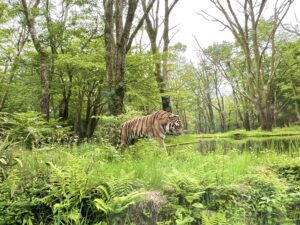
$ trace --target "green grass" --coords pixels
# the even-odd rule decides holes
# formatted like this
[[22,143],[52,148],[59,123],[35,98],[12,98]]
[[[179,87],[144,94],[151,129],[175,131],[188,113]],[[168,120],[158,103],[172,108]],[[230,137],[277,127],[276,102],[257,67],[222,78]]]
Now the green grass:
[[[203,155],[196,151],[193,145],[176,146],[168,149],[168,157],[154,140],[143,140],[128,148],[123,154],[119,154],[114,148],[107,144],[98,145],[86,144],[71,148],[59,147],[30,151],[14,150],[12,158],[17,157],[22,163],[8,168],[4,182],[0,184],[0,212],[0,223],[11,224],[18,218],[19,223],[27,224],[39,222],[34,215],[42,213],[46,214],[38,224],[58,223],[79,224],[95,223],[101,221],[105,221],[109,224],[114,224],[117,217],[123,220],[137,221],[136,216],[140,218],[146,215],[153,217],[155,210],[161,210],[158,220],[162,223],[177,224],[188,224],[185,220],[198,221],[206,221],[206,224],[215,224],[214,220],[221,221],[225,224],[242,224],[245,219],[250,224],[274,224],[289,220],[288,215],[293,219],[298,216],[297,211],[292,211],[287,215],[286,210],[295,206],[288,206],[292,200],[298,204],[299,189],[295,189],[291,197],[287,191],[292,189],[286,179],[280,180],[275,168],[287,168],[282,170],[292,174],[288,178],[295,175],[294,169],[300,164],[300,156],[296,157],[289,154],[279,154],[272,150],[259,153],[248,151],[242,153],[235,149],[230,150],[225,155],[223,149],[218,149],[214,152]],[[138,203],[137,196],[143,193],[152,193],[157,191],[166,204],[161,208],[148,208],[147,202]],[[178,139],[169,138],[168,143],[191,141],[196,135],[178,137]],[[98,199],[98,206],[101,210],[95,208],[95,199]],[[88,214],[81,208],[87,208],[92,211]],[[267,203],[262,203],[265,199],[269,199]],[[284,199],[290,199],[288,204]],[[244,210],[242,213],[238,209]]]
[[250,131],[242,130],[236,130],[223,133],[208,134],[204,134],[192,135],[193,137],[212,138],[234,138],[235,135],[241,135],[242,138],[253,137],[266,137],[279,136],[283,136],[300,135],[300,127],[298,126],[290,126],[292,127],[279,128],[275,128],[271,131],[264,131],[259,129]]
[[241,142],[252,139],[253,140],[259,140],[259,138],[264,138],[262,139],[266,140],[266,138],[279,138],[291,136],[295,136],[300,137],[300,127],[298,126],[291,126],[293,127],[281,128],[276,128],[271,131],[254,130],[250,131],[242,130],[236,130],[223,133],[207,134],[182,134],[184,135],[173,137],[175,136],[167,136],[165,142],[167,146],[171,146],[182,145],[192,143],[196,143],[201,139],[205,138],[210,139],[229,138],[234,140],[236,139],[236,135],[239,135],[240,139],[241,140],[236,140]]
[[132,179],[139,181],[150,188],[156,188],[163,189],[164,182],[170,173],[175,172],[184,174],[188,174],[198,180],[221,184],[227,184],[236,180],[252,172],[255,167],[262,165],[271,165],[280,162],[288,162],[291,160],[299,160],[299,158],[294,159],[290,156],[273,152],[263,152],[259,155],[252,152],[246,152],[242,154],[237,150],[230,150],[228,154],[224,155],[222,149],[216,152],[203,155],[195,151],[193,145],[189,146],[180,146],[169,149],[170,155],[166,156],[164,151],[158,147],[155,141],[150,140],[139,142],[134,146],[127,149],[123,155],[115,151],[113,147],[101,147],[94,145],[84,144],[81,146],[70,149],[59,148],[46,151],[21,151],[15,152],[15,156],[21,159],[23,163],[23,172],[35,176],[42,173],[46,173],[49,169],[46,163],[51,163],[61,167],[67,167],[75,162],[81,165],[83,170],[88,170],[92,167],[91,179],[96,183],[104,179],[108,179],[112,177],[119,177],[124,175],[130,175]]

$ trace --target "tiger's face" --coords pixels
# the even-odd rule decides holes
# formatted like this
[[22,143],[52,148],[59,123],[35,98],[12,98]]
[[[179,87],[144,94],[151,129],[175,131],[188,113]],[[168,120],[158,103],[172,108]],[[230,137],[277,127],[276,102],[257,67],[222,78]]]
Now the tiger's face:
[[172,114],[170,115],[169,116],[170,122],[168,123],[166,128],[167,134],[173,135],[177,136],[182,134],[183,132],[183,128],[182,123],[179,116],[177,115]]

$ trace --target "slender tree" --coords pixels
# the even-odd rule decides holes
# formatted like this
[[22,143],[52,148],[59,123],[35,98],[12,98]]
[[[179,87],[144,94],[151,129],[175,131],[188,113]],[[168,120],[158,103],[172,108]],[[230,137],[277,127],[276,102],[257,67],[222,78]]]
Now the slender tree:
[[[170,31],[169,24],[169,20],[171,12],[179,0],[174,0],[170,5],[168,0],[165,0],[164,4],[163,35],[162,33],[163,47],[163,58],[156,61],[155,68],[155,73],[159,88],[160,92],[162,95],[162,109],[166,111],[172,111],[171,102],[170,96],[165,95],[167,90],[168,64],[169,45],[170,41],[169,32]],[[151,50],[154,55],[158,55],[160,52],[160,46],[161,40],[158,36],[159,27],[160,23],[159,18],[159,13],[160,1],[157,1],[155,12],[154,9],[151,14],[146,14],[146,29],[150,42],[151,46]],[[146,12],[146,0],[143,0],[142,3],[144,12]]]
[[49,71],[48,58],[49,56],[46,50],[45,46],[43,46],[41,41],[38,36],[35,22],[36,16],[36,11],[38,11],[38,5],[40,4],[40,0],[36,0],[31,8],[29,8],[26,0],[21,0],[22,10],[24,14],[26,22],[32,41],[37,52],[39,56],[40,69],[41,87],[40,110],[44,115],[46,120],[49,120],[49,106],[50,102],[49,85],[49,78],[48,69]]

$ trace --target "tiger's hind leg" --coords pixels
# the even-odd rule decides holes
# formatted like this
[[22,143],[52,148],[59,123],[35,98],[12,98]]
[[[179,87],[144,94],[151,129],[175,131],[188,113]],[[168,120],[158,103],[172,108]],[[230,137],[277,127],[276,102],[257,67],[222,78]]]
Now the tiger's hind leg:
[[119,139],[118,146],[117,144],[117,149],[120,153],[124,152],[125,149],[127,145],[125,138],[125,136],[121,135]]

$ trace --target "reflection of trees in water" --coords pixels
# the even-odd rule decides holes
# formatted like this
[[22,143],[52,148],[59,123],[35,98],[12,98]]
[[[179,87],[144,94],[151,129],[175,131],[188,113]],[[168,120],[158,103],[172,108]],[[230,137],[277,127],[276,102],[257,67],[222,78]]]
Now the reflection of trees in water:
[[268,150],[274,150],[279,153],[292,153],[300,148],[300,137],[294,138],[290,137],[288,138],[266,138],[246,139],[237,141],[230,139],[207,139],[203,140],[203,139],[199,141],[196,147],[197,151],[201,152],[202,154],[206,154],[210,152],[220,151],[224,151],[225,155],[229,150],[233,149],[237,149],[241,152],[247,151],[260,152]]

